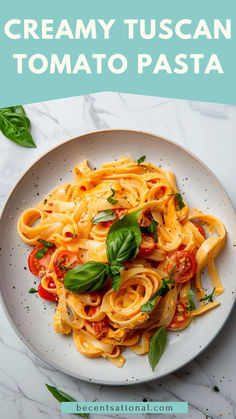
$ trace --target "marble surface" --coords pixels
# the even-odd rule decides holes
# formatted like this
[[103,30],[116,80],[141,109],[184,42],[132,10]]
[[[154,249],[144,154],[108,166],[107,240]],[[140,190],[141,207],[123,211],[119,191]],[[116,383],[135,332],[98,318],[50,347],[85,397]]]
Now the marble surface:
[[[0,136],[0,205],[3,206],[8,194],[21,175],[39,156],[65,140],[89,131],[112,128],[125,128],[149,131],[171,139],[186,147],[204,161],[221,181],[229,195],[234,207],[236,207],[236,190],[235,186],[236,168],[234,161],[236,153],[236,107],[232,106],[114,93],[101,93],[48,102],[26,105],[25,109],[32,123],[32,133],[38,149],[25,149]],[[199,357],[177,372],[162,379],[141,385],[125,387],[106,387],[83,382],[70,377],[56,370],[43,362],[22,343],[10,326],[2,310],[0,318],[0,416],[5,419],[31,419],[62,418],[59,403],[53,398],[45,387],[45,382],[54,385],[81,401],[120,401],[141,401],[145,399],[151,401],[189,401],[189,414],[182,416],[196,419],[232,418],[236,417],[236,365],[235,360],[236,338],[235,324],[236,320],[236,306],[227,323],[216,339]],[[157,417],[153,415],[135,415],[135,418],[148,417]],[[90,419],[101,418],[104,415],[90,415]],[[164,418],[182,417],[168,414]],[[127,415],[106,416],[124,418]],[[219,387],[219,393],[213,390],[214,386]]]

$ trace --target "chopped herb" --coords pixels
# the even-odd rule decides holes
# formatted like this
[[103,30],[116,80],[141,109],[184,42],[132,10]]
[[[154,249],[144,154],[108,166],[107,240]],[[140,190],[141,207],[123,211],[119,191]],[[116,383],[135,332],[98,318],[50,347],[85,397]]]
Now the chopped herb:
[[[165,277],[161,280],[165,280],[172,279],[172,277],[177,266],[178,265],[174,265],[174,266],[171,270],[170,274],[166,277]],[[175,281],[171,282],[174,283],[174,282]]]
[[188,293],[188,299],[189,305],[190,306],[186,307],[188,311],[191,311],[196,309],[196,306],[192,298],[193,296],[194,298],[194,293],[191,288],[189,288]]
[[37,289],[33,288],[32,287],[29,291],[29,293],[34,294],[32,293],[36,293],[39,291]]
[[138,159],[137,160],[138,167],[141,163],[143,163],[146,158],[146,156],[144,155],[142,156]]
[[173,194],[169,194],[169,196],[173,196],[177,199],[179,207],[178,210],[180,210],[184,208],[185,206],[184,202],[183,201],[182,197],[180,193],[177,193]]
[[44,247],[44,248],[39,249],[35,255],[36,258],[40,260],[45,254],[48,250],[49,249],[48,247]]
[[62,266],[59,264],[58,266],[61,271],[65,270],[68,271],[69,269],[69,267],[63,266]]
[[200,299],[201,303],[203,301],[207,301],[208,299],[208,302],[213,302],[213,298],[215,290],[215,288],[214,288],[211,294],[208,295]]
[[53,247],[54,245],[52,242],[46,241],[42,239],[38,239],[38,243],[39,242],[47,247]]
[[47,201],[47,199],[44,199],[44,205],[46,205]]
[[157,232],[156,228],[159,223],[157,222],[153,219],[152,218],[150,225],[145,227],[140,226],[141,232],[144,233],[149,233],[147,234],[153,233],[153,235],[152,236],[156,244],[157,240]]
[[39,249],[35,255],[36,258],[40,260],[45,254],[49,249],[49,248],[54,246],[54,244],[50,242],[46,241],[42,239],[38,239],[38,242],[44,245],[45,247]]
[[116,191],[112,188],[111,189],[112,194],[107,198],[107,201],[112,205],[116,204],[118,201],[112,198],[115,196]]
[[174,271],[177,265],[175,265],[172,269],[169,276],[166,277],[162,279],[162,283],[159,289],[149,301],[141,306],[141,311],[143,312],[147,312],[151,311],[154,307],[156,299],[160,296],[163,297],[169,292],[169,288],[168,284],[175,284],[175,282],[172,278]]
[[216,386],[214,386],[213,389],[215,392],[219,392],[219,388]]

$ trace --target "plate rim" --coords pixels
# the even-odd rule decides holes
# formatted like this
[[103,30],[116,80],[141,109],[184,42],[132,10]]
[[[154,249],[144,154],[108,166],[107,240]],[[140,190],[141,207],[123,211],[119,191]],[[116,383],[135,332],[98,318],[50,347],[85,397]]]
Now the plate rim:
[[[184,367],[205,351],[223,329],[234,307],[236,298],[235,295],[232,301],[231,306],[221,326],[207,344],[200,349],[184,362],[178,365],[174,369],[164,372],[160,375],[142,379],[136,379],[124,381],[111,382],[103,379],[99,381],[95,379],[81,376],[68,371],[61,366],[59,366],[52,361],[45,360],[44,355],[39,354],[35,348],[25,338],[15,324],[8,310],[2,295],[2,290],[0,286],[0,303],[7,320],[18,337],[30,351],[44,362],[61,372],[77,379],[90,383],[111,386],[116,386],[135,385],[160,379]],[[221,182],[212,170],[198,157],[184,146],[179,144],[174,141],[167,138],[151,132],[140,130],[121,128],[112,128],[106,129],[85,132],[78,136],[65,140],[59,144],[49,149],[33,162],[22,174],[10,191],[6,199],[0,214],[0,225],[7,206],[15,190],[28,172],[39,162],[46,157],[49,153],[54,151],[68,143],[93,135],[116,132],[114,133],[134,133],[143,134],[151,137],[155,140],[157,139],[176,147],[186,153],[199,163],[209,174],[214,180],[220,189],[229,206],[235,223],[236,225],[236,212],[229,196]]]

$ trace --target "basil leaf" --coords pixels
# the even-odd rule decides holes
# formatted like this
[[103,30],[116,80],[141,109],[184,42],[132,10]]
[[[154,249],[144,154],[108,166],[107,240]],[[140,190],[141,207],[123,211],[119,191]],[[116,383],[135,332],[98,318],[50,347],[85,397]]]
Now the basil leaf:
[[132,226],[138,227],[138,221],[139,217],[143,210],[144,209],[140,209],[132,212],[130,212],[122,216],[113,223],[110,229],[108,234],[112,232],[116,231],[122,228],[128,227],[129,228],[134,227]]
[[107,238],[107,256],[110,264],[115,263],[115,264],[124,262],[135,257],[139,251],[139,247],[141,240],[141,233],[140,229],[138,225],[138,218],[142,211],[142,209],[133,212],[125,215],[113,223],[108,233]]
[[154,371],[156,366],[158,363],[161,357],[164,352],[167,342],[167,335],[164,326],[161,326],[153,336],[151,339],[150,344],[148,355],[149,362],[152,369]]
[[118,201],[114,199],[113,198],[116,192],[112,187],[111,189],[112,193],[107,199],[108,202],[112,205],[116,204]]
[[111,277],[112,284],[112,288],[116,291],[119,289],[121,280],[120,274],[118,274]]
[[211,294],[208,295],[200,299],[201,303],[203,301],[207,301],[208,299],[208,302],[213,302],[213,298],[215,290],[215,288],[214,288]]
[[116,263],[118,264],[113,263],[109,266],[108,270],[110,278],[112,282],[112,288],[116,291],[119,289],[121,280],[120,273],[125,268],[122,264]]
[[158,239],[157,235],[157,231],[153,232],[153,233],[152,237],[155,243],[157,243]]
[[[141,240],[141,233],[140,229],[138,225],[138,218],[142,211],[142,209],[133,212],[125,215],[121,217],[116,221],[112,225],[108,233],[106,242],[107,246],[107,257],[111,267],[107,269],[112,269],[113,265],[119,266],[124,262],[135,257],[139,251],[139,247]],[[115,284],[115,290],[119,289],[120,277],[119,280],[116,274],[114,278],[112,277],[115,275],[111,275],[112,284]]]
[[141,232],[144,233],[148,233],[148,234],[152,233],[156,231],[156,228],[159,223],[152,219],[150,225],[143,227],[145,226],[140,226]]
[[[47,388],[51,393],[60,403],[63,402],[76,402],[76,400],[67,394],[53,386],[51,386],[47,384],[45,384]],[[79,415],[83,417],[88,419],[88,415],[83,413],[76,413],[74,414]]]
[[177,199],[179,207],[178,210],[180,210],[184,208],[185,206],[185,205],[183,201],[182,197],[180,193],[176,193],[174,194],[169,194],[169,196],[175,196],[176,200]]
[[40,249],[36,252],[35,257],[40,260],[45,254],[48,250],[48,247],[45,247]]
[[137,247],[135,235],[133,231],[126,228],[116,231],[112,238],[116,239],[112,241],[109,241],[109,245],[107,251],[108,255],[108,259],[110,263],[114,262],[117,263],[121,263],[133,258],[135,254]]
[[98,262],[90,261],[83,264],[78,265],[73,269],[68,271],[64,279],[64,287],[69,290],[73,292],[81,293],[86,292],[91,292],[102,288],[108,276],[108,269],[109,269],[108,265]]
[[188,293],[188,299],[189,305],[190,306],[186,307],[188,311],[191,311],[196,309],[196,306],[192,298],[193,296],[194,298],[194,293],[191,288],[189,288]]
[[30,120],[26,115],[23,107],[21,105],[17,106],[14,106],[6,108],[0,108],[0,129],[4,136],[18,144],[25,147],[35,148],[36,146],[33,140],[32,136],[30,132]]
[[150,225],[148,226],[144,226],[146,227],[140,226],[140,228],[142,233],[146,233],[148,234],[153,233],[153,235],[152,236],[156,244],[157,240],[157,232],[156,228],[159,223],[157,222],[153,219],[152,218]]
[[160,296],[163,297],[168,293],[170,289],[168,286],[168,284],[173,284],[176,282],[172,279],[166,280],[164,277],[162,280],[162,283],[160,287],[151,299],[146,303],[141,306],[141,311],[143,312],[147,312],[152,311],[152,310],[154,307],[156,299]]
[[54,243],[46,241],[42,239],[38,239],[38,243],[39,242],[47,247],[53,247],[54,245]]
[[47,388],[56,399],[60,402],[71,402],[76,401],[76,400],[67,394],[53,386],[51,386],[47,384],[45,384]]
[[122,265],[118,263],[119,264],[115,264],[113,263],[108,267],[108,271],[110,276],[118,274],[124,269],[126,268]]
[[112,220],[115,220],[117,217],[115,213],[111,209],[107,209],[107,210],[102,211],[97,214],[91,221],[91,223],[96,224],[101,223],[99,222],[104,222]]
[[148,312],[153,311],[151,310],[155,307],[154,306],[156,299],[159,295],[160,294],[155,293],[153,297],[146,303],[141,306],[141,312]]
[[153,219],[152,218],[150,225],[149,227],[148,225],[148,231],[149,229],[150,233],[154,233],[156,230],[156,228],[159,223]]
[[172,278],[175,269],[177,265],[175,265],[172,269],[169,276],[162,278],[162,283],[160,287],[151,299],[146,303],[141,306],[141,311],[143,312],[147,312],[151,311],[154,307],[156,299],[160,296],[163,297],[167,294],[170,289],[168,286],[168,284],[175,284],[175,282]]
[[137,160],[138,167],[141,163],[143,163],[146,158],[146,156],[144,155],[142,156],[138,159]]
[[36,293],[39,291],[37,289],[33,288],[32,287],[29,291],[29,293],[34,294],[32,293]]

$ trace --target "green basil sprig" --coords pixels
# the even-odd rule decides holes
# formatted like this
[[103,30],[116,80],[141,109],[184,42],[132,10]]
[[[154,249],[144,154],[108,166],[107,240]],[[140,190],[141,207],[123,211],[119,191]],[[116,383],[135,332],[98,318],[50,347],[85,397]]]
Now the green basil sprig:
[[163,297],[168,293],[170,289],[168,285],[169,284],[175,284],[175,282],[172,278],[175,269],[177,265],[175,265],[172,269],[169,276],[166,277],[162,279],[162,283],[160,287],[150,300],[146,303],[141,306],[141,311],[144,312],[148,312],[153,310],[155,303],[156,299],[160,296]]
[[117,291],[120,285],[120,273],[124,268],[123,263],[135,257],[138,253],[141,240],[141,232],[138,223],[138,219],[143,209],[141,209],[123,216],[113,223],[108,233],[106,242],[107,248],[107,256],[109,264],[91,261],[77,266],[73,269],[68,271],[64,279],[64,284],[65,288],[73,292],[89,292],[97,290],[103,287],[108,277],[111,278],[113,289]]
[[95,215],[91,221],[92,224],[97,224],[101,222],[106,222],[111,220],[115,220],[117,217],[115,213],[114,213],[112,209],[109,209],[99,212],[96,216]]
[[[47,388],[56,399],[57,400],[61,403],[62,402],[76,402],[76,400],[67,394],[53,386],[51,386],[47,384],[45,384]],[[88,419],[88,415],[84,413],[76,413],[74,414],[79,415],[87,419]]]
[[35,148],[36,146],[33,140],[32,136],[30,132],[30,128],[31,126],[30,121],[25,112],[23,106],[19,105],[17,106],[13,106],[5,108],[0,108],[0,129],[4,136],[16,143],[22,146],[31,148]]
[[177,199],[179,208],[177,209],[179,210],[183,209],[185,206],[185,205],[183,201],[182,197],[180,193],[177,193],[173,194],[169,194],[169,196],[173,196]]
[[188,294],[188,299],[189,305],[190,306],[186,307],[188,311],[191,311],[196,309],[196,306],[193,300],[194,294],[193,290],[190,288],[189,287]]
[[158,363],[161,357],[164,352],[167,342],[167,337],[166,330],[164,326],[161,326],[153,336],[151,339],[150,344],[148,355],[149,362],[152,369],[154,371],[156,366]]

